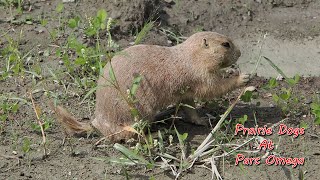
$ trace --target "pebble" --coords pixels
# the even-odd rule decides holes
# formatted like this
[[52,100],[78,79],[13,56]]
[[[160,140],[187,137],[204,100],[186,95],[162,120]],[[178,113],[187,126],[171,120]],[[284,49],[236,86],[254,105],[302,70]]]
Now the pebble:
[[44,51],[40,51],[39,50],[38,55],[42,56],[44,53]]
[[305,102],[305,104],[311,104],[313,102],[312,99],[307,99]]
[[61,60],[59,60],[59,65],[63,65],[65,63]]
[[33,30],[36,31],[38,33],[42,33],[46,30],[45,29],[44,27],[39,27],[41,26],[37,27]]
[[272,97],[272,94],[270,93],[268,93],[264,96],[267,97]]
[[276,80],[281,81],[285,78],[283,76],[279,74],[276,78]]

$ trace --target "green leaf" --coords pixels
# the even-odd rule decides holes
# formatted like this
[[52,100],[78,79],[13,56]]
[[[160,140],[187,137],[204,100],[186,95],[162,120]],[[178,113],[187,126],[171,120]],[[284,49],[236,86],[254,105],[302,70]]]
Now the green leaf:
[[294,79],[290,78],[288,79],[287,80],[288,84],[291,86],[295,85],[296,83],[296,81]]
[[119,151],[128,158],[132,161],[134,160],[138,160],[139,163],[147,165],[148,164],[150,163],[142,157],[136,154],[132,151],[120,144],[116,143],[113,147],[117,150]]
[[18,111],[19,107],[18,103],[17,103],[13,105],[12,108],[12,112],[15,113]]
[[106,24],[102,23],[101,22],[100,27],[103,31],[106,27]]
[[84,58],[80,57],[78,57],[77,59],[76,57],[75,64],[78,65],[82,65],[86,64],[86,60]]
[[316,116],[315,123],[316,125],[320,125],[320,116],[318,116],[317,118]]
[[288,93],[282,93],[279,95],[281,99],[286,101],[287,100],[290,98],[290,94],[289,96]]
[[24,153],[28,153],[30,151],[30,147],[31,143],[29,139],[28,138],[24,138],[23,141],[22,149]]
[[77,21],[74,19],[69,19],[68,26],[73,29],[73,28],[77,27]]
[[44,26],[46,26],[48,24],[48,20],[44,19],[41,20],[41,25]]
[[87,92],[83,99],[82,98],[81,104],[92,94],[98,89],[98,86],[95,87],[89,90],[91,91]]
[[142,79],[142,76],[138,75],[138,76],[134,78],[133,83],[130,89],[130,93],[132,96],[136,95],[136,93]]
[[244,123],[248,120],[248,116],[246,115],[242,116],[244,117],[238,119],[239,123],[244,125]]
[[253,92],[251,91],[247,91],[241,96],[241,100],[244,102],[250,102],[251,101]]
[[132,117],[139,117],[139,111],[135,108],[131,108],[130,112],[131,112]]
[[264,59],[269,62],[269,63],[281,76],[285,78],[286,82],[290,84],[288,85],[293,85],[297,83],[295,81],[300,79],[300,77],[296,76],[295,75],[295,79],[291,79],[287,77],[281,69],[268,58],[264,56],[263,57]]
[[61,13],[62,12],[64,8],[64,4],[63,3],[59,3],[56,8],[56,12],[59,13]]
[[188,135],[187,133],[182,134],[181,135],[175,127],[175,130],[178,137],[179,143],[182,147],[184,145],[184,141],[185,141]]
[[298,74],[297,73],[294,77],[295,83],[298,83],[300,80],[300,75]]
[[[124,158],[107,158],[106,160],[111,163],[121,164],[122,165],[133,166],[139,164],[136,162],[132,162],[134,161]],[[104,160],[106,159],[101,159],[97,158],[96,159],[100,160]]]
[[3,121],[7,120],[7,115],[5,114],[1,115],[0,116],[0,120]]
[[277,87],[278,85],[278,83],[275,78],[271,78],[269,81],[268,87],[271,89]]
[[309,127],[307,123],[303,121],[300,123],[300,128],[308,129],[307,128]]
[[275,102],[278,103],[280,98],[279,97],[277,94],[273,94],[272,97]]
[[26,20],[25,23],[29,25],[32,25],[34,23],[30,20]]
[[150,31],[154,26],[154,21],[149,21],[151,22],[146,23],[141,30],[136,36],[135,43],[135,45],[140,44]]
[[99,18],[100,22],[101,23],[105,22],[107,20],[107,16],[108,16],[106,11],[103,9],[99,10],[97,13],[97,17]]
[[312,110],[320,110],[320,104],[314,103],[313,102],[310,106]]
[[110,63],[109,70],[109,74],[111,82],[115,83],[116,81],[116,79],[113,68],[111,64],[111,61]]

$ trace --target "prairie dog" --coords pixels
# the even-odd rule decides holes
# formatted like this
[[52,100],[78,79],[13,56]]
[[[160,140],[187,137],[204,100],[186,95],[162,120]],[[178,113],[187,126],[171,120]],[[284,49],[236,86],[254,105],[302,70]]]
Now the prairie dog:
[[[168,47],[152,45],[135,45],[123,50],[120,54],[113,57],[111,63],[120,88],[121,93],[126,94],[136,75],[143,76],[136,94],[138,102],[134,105],[139,111],[142,118],[152,121],[157,111],[170,105],[179,102],[183,102],[194,106],[194,98],[211,99],[225,94],[230,91],[245,84],[249,79],[248,75],[242,74],[228,78],[222,78],[221,69],[229,66],[235,63],[241,55],[240,51],[229,38],[220,34],[213,32],[199,32],[194,34],[181,44],[172,47]],[[127,131],[123,131],[123,127],[132,125],[134,121],[127,102],[121,96],[119,91],[113,87],[107,86],[109,78],[109,62],[104,68],[103,74],[99,77],[96,95],[96,102],[95,117],[91,123],[92,125],[111,141],[117,141],[133,137],[134,133]],[[80,123],[68,113],[63,113],[57,106],[56,110],[59,119],[68,131],[77,133],[91,130],[87,124]],[[191,122],[198,124],[203,124],[194,109],[186,110]]]

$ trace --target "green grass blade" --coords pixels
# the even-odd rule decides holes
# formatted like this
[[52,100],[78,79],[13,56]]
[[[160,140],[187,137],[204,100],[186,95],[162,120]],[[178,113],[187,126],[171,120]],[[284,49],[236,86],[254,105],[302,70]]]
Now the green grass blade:
[[146,165],[150,163],[142,157],[136,154],[132,151],[120,144],[116,143],[113,147],[117,150],[121,152],[124,155],[134,162],[136,162],[132,160],[137,160],[142,164]]

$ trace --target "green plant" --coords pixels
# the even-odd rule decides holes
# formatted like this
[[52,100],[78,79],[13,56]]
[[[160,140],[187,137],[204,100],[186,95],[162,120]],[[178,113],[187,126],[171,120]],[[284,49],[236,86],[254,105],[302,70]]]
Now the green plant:
[[99,36],[100,29],[101,30],[102,30],[106,29],[107,25],[107,20],[108,16],[107,12],[103,9],[102,9],[98,11],[96,16],[92,18],[89,19],[89,27],[87,27],[85,32],[88,36],[92,36],[96,35]]
[[[53,125],[53,120],[45,117],[42,119],[44,119],[42,125],[43,130],[46,131],[52,127]],[[41,128],[39,124],[38,123],[32,122],[31,127],[33,130],[39,133],[41,133]]]
[[313,115],[314,113],[315,118],[314,123],[318,125],[320,125],[320,104],[318,103],[312,103],[310,107],[311,107],[311,111]]
[[154,21],[151,21],[145,24],[144,25],[140,32],[138,33],[137,34],[135,39],[135,43],[133,44],[137,45],[135,44],[140,44],[146,36],[154,26],[155,21],[154,23]]
[[9,8],[10,10],[10,14],[12,18],[13,16],[12,11],[12,7],[16,7],[17,8],[17,12],[20,14],[21,14],[23,10],[22,6],[24,2],[23,0],[0,0],[0,6],[2,5]]
[[[300,77],[298,74],[296,75],[292,78],[287,77],[279,67],[274,64],[271,60],[265,57],[264,58],[265,60],[269,62],[269,63],[284,79],[288,87],[282,87],[279,92],[275,92],[272,96],[273,100],[281,109],[284,115],[288,115],[290,113],[296,114],[300,112],[299,106],[295,106],[298,104],[299,100],[298,96],[296,91],[294,91],[294,86],[300,81]],[[275,78],[271,78],[268,83],[266,87],[268,88],[266,89],[273,89],[279,86],[279,85]]]
[[2,132],[4,128],[7,121],[10,120],[11,123],[14,115],[17,114],[18,111],[20,107],[20,104],[24,104],[28,102],[27,101],[23,99],[15,97],[10,97],[10,95],[2,95],[4,96],[0,96],[0,133]]
[[9,37],[7,37],[8,44],[2,49],[1,48],[0,52],[2,56],[5,61],[5,65],[6,66],[2,67],[2,71],[0,74],[0,80],[4,80],[8,78],[11,75],[18,75],[23,76],[25,72],[25,66],[24,62],[29,55],[32,51],[34,49],[32,49],[28,52],[24,54],[20,52],[19,47],[19,42],[22,36],[22,32],[21,30],[19,40],[15,40]]
[[25,137],[23,138],[22,151],[26,154],[28,154],[31,148],[30,149],[31,141],[30,142],[29,138]]

